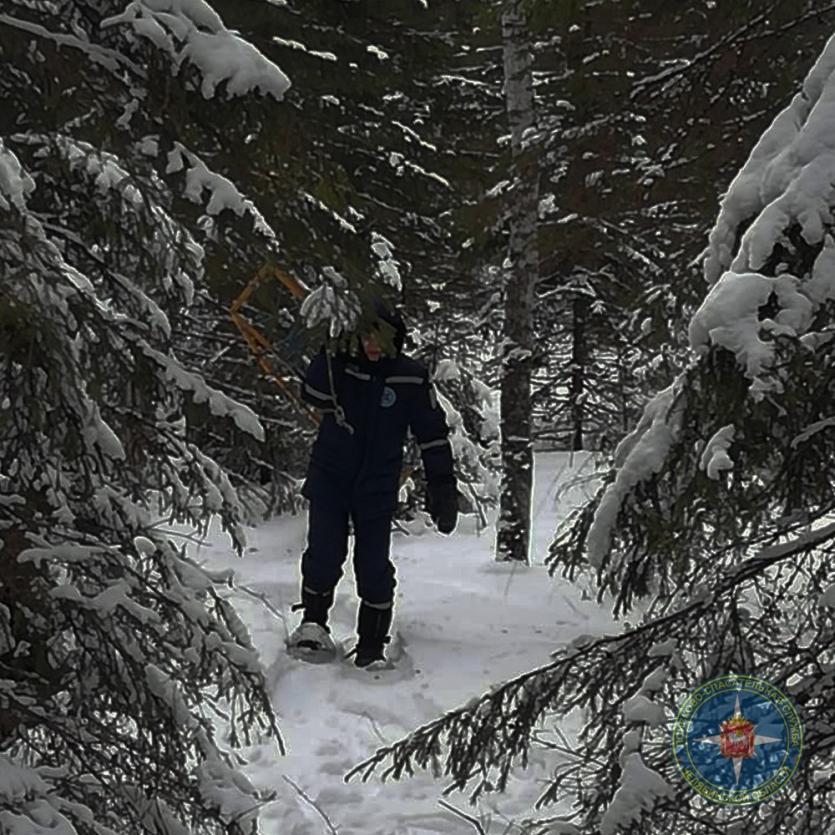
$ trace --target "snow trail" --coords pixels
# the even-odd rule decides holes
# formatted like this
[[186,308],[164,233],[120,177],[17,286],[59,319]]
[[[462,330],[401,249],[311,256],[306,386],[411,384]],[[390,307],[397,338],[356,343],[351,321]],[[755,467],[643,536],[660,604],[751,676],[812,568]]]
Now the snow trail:
[[[248,531],[249,549],[243,561],[231,554],[224,536],[217,529],[195,555],[213,568],[233,567],[239,583],[264,596],[283,619],[258,600],[236,591],[233,599],[261,657],[288,754],[283,759],[271,745],[255,746],[247,775],[257,787],[277,791],[276,799],[262,811],[261,826],[265,835],[421,835],[473,832],[473,825],[438,803],[445,783],[423,773],[398,783],[372,778],[364,784],[357,778],[346,784],[342,776],[384,743],[389,743],[511,677],[550,662],[550,652],[578,635],[617,631],[608,613],[591,601],[582,601],[580,589],[558,578],[550,579],[543,561],[558,521],[591,487],[566,487],[569,480],[588,470],[586,456],[538,452],[535,464],[533,563],[529,568],[493,562],[494,526],[477,536],[472,519],[463,517],[455,534],[447,538],[430,529],[421,534],[393,534],[392,547],[397,573],[394,627],[405,654],[397,670],[372,675],[345,662],[313,666],[286,656],[283,640],[301,616],[289,609],[298,599],[299,562],[306,538],[306,514],[278,518]],[[445,802],[480,820],[487,835],[508,831],[508,823],[529,813],[553,766],[552,756],[533,749],[529,769],[512,774],[506,794],[487,797],[472,808],[464,795],[450,795]],[[357,604],[350,556],[329,617],[334,638],[352,648]]]

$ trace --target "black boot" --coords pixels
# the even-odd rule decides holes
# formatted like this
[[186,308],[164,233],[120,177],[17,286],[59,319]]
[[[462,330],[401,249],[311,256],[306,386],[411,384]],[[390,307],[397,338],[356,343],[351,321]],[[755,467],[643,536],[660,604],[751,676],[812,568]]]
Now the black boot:
[[304,608],[302,622],[314,622],[322,626],[326,631],[330,632],[327,622],[328,618],[328,612],[333,603],[334,597],[334,591],[324,592],[317,592],[303,585],[302,590],[302,602],[294,604],[291,608],[292,612]]
[[375,661],[385,661],[383,646],[389,642],[390,638],[387,634],[391,625],[393,614],[393,604],[389,603],[384,608],[380,605],[367,603],[361,600],[358,615],[358,621],[357,628],[359,641],[353,651],[356,655],[354,662],[357,667],[365,667]]

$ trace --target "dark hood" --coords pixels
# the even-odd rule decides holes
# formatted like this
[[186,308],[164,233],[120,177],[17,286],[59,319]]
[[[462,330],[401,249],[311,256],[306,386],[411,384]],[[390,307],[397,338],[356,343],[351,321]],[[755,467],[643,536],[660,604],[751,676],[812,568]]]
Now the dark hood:
[[395,332],[393,339],[394,346],[399,356],[402,352],[406,335],[406,326],[401,314],[397,309],[389,306],[380,299],[375,298],[373,302],[373,308],[376,315],[394,328]]
[[[371,307],[359,328],[360,332],[370,329],[372,331],[379,328],[379,318],[394,328],[393,344],[398,356],[402,353],[407,331],[403,318],[398,310],[376,297],[372,302]],[[386,369],[396,362],[396,357],[383,356],[379,361],[373,362],[366,357],[359,345],[356,354],[351,355],[350,360],[369,373],[375,370]]]

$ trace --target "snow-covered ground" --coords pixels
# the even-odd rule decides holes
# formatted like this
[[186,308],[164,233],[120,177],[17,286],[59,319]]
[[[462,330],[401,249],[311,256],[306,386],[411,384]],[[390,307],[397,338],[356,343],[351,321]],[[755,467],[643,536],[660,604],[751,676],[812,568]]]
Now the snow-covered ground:
[[[301,616],[289,607],[299,599],[299,558],[305,544],[306,514],[278,518],[250,530],[246,558],[235,558],[219,530],[196,553],[212,568],[233,567],[239,583],[261,594],[284,618],[280,619],[264,604],[236,590],[233,597],[260,653],[288,754],[282,758],[272,745],[257,748],[247,774],[257,787],[277,790],[277,799],[264,808],[260,822],[265,835],[421,835],[475,832],[473,824],[438,804],[444,784],[425,773],[400,782],[353,779],[346,784],[342,776],[384,742],[392,741],[510,677],[549,662],[551,651],[581,633],[598,634],[616,629],[608,613],[590,600],[582,601],[580,589],[549,575],[543,561],[556,526],[573,503],[592,488],[565,484],[590,469],[584,458],[560,453],[538,453],[535,468],[533,564],[524,568],[493,561],[494,528],[477,533],[469,516],[451,538],[430,529],[418,535],[394,534],[392,548],[398,579],[394,626],[405,654],[397,670],[375,674],[355,669],[349,661],[316,667],[287,657],[283,639]],[[485,834],[515,831],[507,825],[529,813],[553,765],[544,751],[533,751],[529,769],[515,772],[504,795],[489,796],[474,808],[463,795],[450,795],[445,801],[481,821]],[[350,557],[331,612],[331,629],[351,649],[357,607]]]

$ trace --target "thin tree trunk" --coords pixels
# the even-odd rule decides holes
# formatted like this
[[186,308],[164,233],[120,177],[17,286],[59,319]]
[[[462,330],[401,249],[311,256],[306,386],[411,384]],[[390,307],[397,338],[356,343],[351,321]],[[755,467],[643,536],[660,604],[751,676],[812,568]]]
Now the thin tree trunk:
[[538,164],[536,149],[524,146],[524,132],[535,125],[532,80],[532,51],[523,0],[508,0],[503,9],[502,26],[506,104],[511,135],[513,187],[510,192],[508,265],[505,276],[504,327],[502,350],[501,421],[502,467],[502,484],[496,546],[496,560],[529,563],[531,501],[533,469],[531,426],[531,388],[532,306],[539,261],[537,244]]
[[583,449],[584,439],[585,405],[585,389],[587,365],[587,354],[586,328],[588,305],[588,297],[584,294],[577,294],[572,303],[572,349],[570,395],[570,402],[572,426],[572,450],[578,451]]

